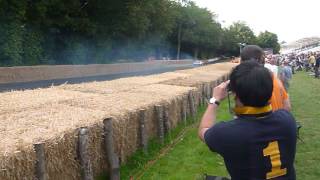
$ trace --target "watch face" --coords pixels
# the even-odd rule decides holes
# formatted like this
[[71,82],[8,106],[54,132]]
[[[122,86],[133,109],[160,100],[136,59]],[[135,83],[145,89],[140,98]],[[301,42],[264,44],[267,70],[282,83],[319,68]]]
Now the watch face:
[[216,100],[215,98],[212,98],[208,101],[212,104],[214,104]]

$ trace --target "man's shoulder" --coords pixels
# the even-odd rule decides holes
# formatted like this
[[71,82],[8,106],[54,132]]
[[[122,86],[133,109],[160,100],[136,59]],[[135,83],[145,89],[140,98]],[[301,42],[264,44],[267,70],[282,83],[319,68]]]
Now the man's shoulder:
[[222,121],[217,123],[210,128],[209,129],[208,131],[212,133],[209,134],[215,134],[215,135],[219,134],[219,135],[223,134],[223,136],[224,136],[233,132],[233,129],[237,129],[237,128],[239,125],[240,120],[239,122],[237,119],[233,119],[233,120],[226,121]]
[[292,114],[288,111],[283,109],[280,109],[273,112],[273,114],[277,116],[281,116],[285,118],[293,118]]
[[213,127],[220,129],[218,128],[231,128],[235,126],[239,125],[240,121],[239,122],[239,118],[237,118],[227,121],[223,121],[216,123]]
[[227,144],[231,144],[228,142],[233,141],[235,141],[235,137],[234,136],[238,133],[234,133],[239,129],[238,122],[235,120],[231,120],[229,121],[224,121],[217,123],[206,131],[204,135],[204,139],[206,143],[211,150],[216,152],[220,152],[220,153],[224,151],[224,145]]
[[280,109],[273,112],[273,118],[279,122],[283,123],[287,125],[289,124],[293,125],[295,124],[295,120],[292,114],[286,110],[282,109]]

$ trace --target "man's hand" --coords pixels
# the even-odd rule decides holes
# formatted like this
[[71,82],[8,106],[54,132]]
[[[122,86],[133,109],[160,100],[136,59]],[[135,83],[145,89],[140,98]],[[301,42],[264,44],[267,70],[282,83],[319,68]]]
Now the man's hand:
[[226,98],[227,94],[228,94],[227,89],[228,86],[230,82],[229,80],[227,81],[226,81],[217,86],[213,89],[213,96],[216,100],[220,101]]
[[[213,104],[209,104],[206,111],[203,116],[201,121],[200,124],[198,132],[199,137],[203,142],[204,140],[204,135],[207,130],[215,124],[216,114],[217,105]],[[220,84],[220,85],[214,88],[213,93],[213,97],[218,101],[220,101],[224,99],[227,95],[227,87],[229,83],[229,81],[227,81]]]

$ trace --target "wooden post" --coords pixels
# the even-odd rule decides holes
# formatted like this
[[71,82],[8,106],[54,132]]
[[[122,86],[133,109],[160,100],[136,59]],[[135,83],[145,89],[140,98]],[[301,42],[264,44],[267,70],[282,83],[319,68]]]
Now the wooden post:
[[169,138],[170,142],[172,138],[171,135],[170,131],[171,127],[170,122],[169,110],[169,106],[165,106],[164,109],[164,129],[165,133],[169,135]]
[[163,106],[159,105],[156,105],[155,108],[158,120],[158,134],[160,142],[160,144],[164,144],[164,123],[163,116],[164,118],[163,113]]
[[140,109],[139,118],[140,135],[140,146],[143,150],[144,154],[147,154],[148,152],[148,141],[145,125],[145,114],[146,110],[144,109]]
[[45,158],[44,143],[37,143],[33,145],[35,146],[34,147],[36,155],[35,173],[36,179],[39,180],[47,180],[46,168]]
[[104,125],[105,144],[106,148],[108,161],[110,166],[110,180],[119,180],[120,178],[120,167],[119,160],[118,156],[114,153],[113,131],[112,122],[112,118],[108,118],[103,121]]
[[210,82],[209,84],[206,84],[206,91],[205,89],[206,93],[206,97],[207,99],[211,98],[210,86]]
[[203,89],[202,91],[203,87],[203,85],[200,85],[199,90],[199,106],[203,105],[204,101],[203,103],[203,91],[202,93]]
[[190,108],[191,118],[192,116],[193,121],[195,121],[195,112],[196,114],[195,110],[195,106],[193,94],[193,91],[190,91],[188,97]]
[[[200,105],[202,98],[201,99],[201,94],[198,90],[197,92],[193,93],[194,104],[194,108],[195,114],[196,115],[198,108]],[[198,99],[198,101],[195,100]],[[194,120],[196,120],[195,118]]]
[[207,100],[206,86],[207,84],[204,83],[202,87],[202,100],[203,98],[202,102],[203,100],[202,106],[204,106],[206,104]]
[[169,108],[168,107],[164,107],[164,115],[163,113],[164,117],[164,132],[167,133],[170,131],[170,121],[169,112]]
[[182,120],[185,126],[187,125],[187,101],[185,97],[182,97],[182,108],[181,113],[182,111],[181,117],[182,115]]
[[216,86],[216,81],[215,81],[211,83],[210,88],[210,99],[213,95],[213,93],[212,95],[214,87]]
[[85,180],[92,180],[94,179],[93,176],[92,166],[90,160],[88,150],[88,140],[89,142],[88,135],[88,129],[83,127],[79,130],[78,146],[80,163],[81,167],[82,175],[82,179]]
[[208,100],[208,86],[207,82],[204,86],[204,95],[207,100]]

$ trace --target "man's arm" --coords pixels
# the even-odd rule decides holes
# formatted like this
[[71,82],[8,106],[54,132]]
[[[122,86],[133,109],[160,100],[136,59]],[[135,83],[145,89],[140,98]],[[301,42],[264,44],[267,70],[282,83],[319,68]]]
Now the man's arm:
[[216,114],[217,105],[215,104],[209,104],[204,114],[200,123],[199,130],[198,129],[198,134],[201,140],[204,141],[204,135],[207,130],[215,124]]
[[[213,104],[209,104],[201,120],[200,125],[198,131],[198,135],[201,140],[204,141],[204,135],[207,130],[215,124],[216,116],[216,110],[218,106],[219,105]],[[213,93],[213,97],[218,101],[220,101],[224,99],[227,95],[227,87],[229,83],[229,81],[227,81],[220,84],[220,85],[214,88]]]

